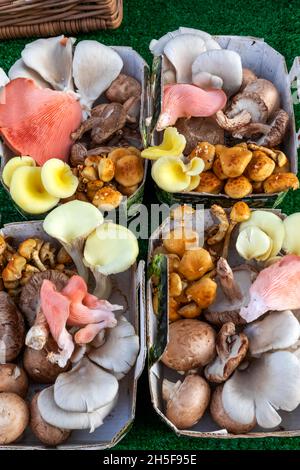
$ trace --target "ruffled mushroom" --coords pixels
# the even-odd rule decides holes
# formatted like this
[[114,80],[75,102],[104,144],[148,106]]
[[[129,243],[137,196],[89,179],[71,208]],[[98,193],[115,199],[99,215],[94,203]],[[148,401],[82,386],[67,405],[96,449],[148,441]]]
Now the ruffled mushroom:
[[262,320],[257,321],[247,325],[244,331],[248,338],[250,343],[249,348],[250,353],[254,356],[262,353],[279,349],[287,349],[296,343],[300,336],[300,325],[298,320],[290,310],[279,312],[273,312],[269,314]]
[[228,378],[240,364],[246,355],[249,342],[247,336],[243,332],[239,333],[236,332],[236,327],[232,321],[224,324],[218,334],[216,341],[216,346],[217,356],[214,361],[206,366],[205,371],[205,376],[209,381],[219,383],[226,381]]
[[87,269],[83,262],[82,257],[83,248],[86,237],[98,226],[103,223],[103,217],[100,211],[94,205],[81,201],[72,201],[58,207],[45,217],[43,227],[46,233],[55,238],[62,244],[75,263],[78,273],[83,279],[87,280],[88,276]]
[[300,362],[294,354],[286,351],[279,351],[272,353],[266,353],[262,357],[251,362],[248,368],[242,370],[238,370],[225,382],[222,393],[222,401],[224,409],[230,419],[242,424],[251,423],[255,418],[260,426],[264,428],[273,428],[279,425],[282,419],[278,413],[278,410],[292,411],[300,404]]
[[46,81],[36,72],[32,69],[26,66],[22,58],[19,58],[13,65],[10,69],[8,73],[10,80],[21,77],[22,78],[28,78],[34,80],[39,87],[44,88],[50,87],[50,84]]
[[123,62],[119,54],[110,47],[93,40],[83,40],[78,43],[74,51],[73,66],[73,75],[75,84],[81,97],[81,103],[89,113],[93,103],[112,83],[118,76],[123,66]]

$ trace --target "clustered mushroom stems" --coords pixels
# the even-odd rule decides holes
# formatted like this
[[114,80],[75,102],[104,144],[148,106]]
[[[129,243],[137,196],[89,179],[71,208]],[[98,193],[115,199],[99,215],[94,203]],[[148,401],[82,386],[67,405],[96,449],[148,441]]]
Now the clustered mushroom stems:
[[38,238],[29,238],[19,244],[17,248],[13,247],[10,239],[0,236],[0,258],[1,280],[1,289],[6,291],[12,296],[17,298],[20,293],[22,288],[30,279],[33,274],[39,272],[43,272],[49,269],[55,269],[60,271],[64,271],[67,265],[71,264],[72,260],[63,255],[62,249],[58,250],[49,243]]

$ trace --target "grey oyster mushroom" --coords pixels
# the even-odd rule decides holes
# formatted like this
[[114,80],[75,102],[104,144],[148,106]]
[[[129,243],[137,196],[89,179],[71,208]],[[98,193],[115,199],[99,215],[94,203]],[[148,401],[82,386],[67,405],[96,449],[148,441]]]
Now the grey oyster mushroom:
[[217,336],[216,345],[217,356],[214,361],[207,365],[204,372],[207,379],[211,382],[221,383],[227,380],[228,378],[240,364],[245,357],[248,349],[249,342],[245,332],[237,333],[234,323],[228,322],[223,325]]

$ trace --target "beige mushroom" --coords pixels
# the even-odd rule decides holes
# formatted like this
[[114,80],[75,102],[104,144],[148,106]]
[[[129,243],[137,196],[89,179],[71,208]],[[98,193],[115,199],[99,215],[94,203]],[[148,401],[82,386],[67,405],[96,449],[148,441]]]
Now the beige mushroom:
[[15,393],[23,398],[26,396],[28,388],[28,380],[27,376],[25,372],[22,368],[15,364],[9,363],[4,364],[0,364],[0,392],[10,392]]
[[207,408],[210,400],[210,388],[207,382],[202,377],[192,374],[186,376],[183,382],[179,381],[174,383],[164,379],[162,389],[162,394],[166,404],[166,417],[179,429],[187,429],[192,427],[201,419]]
[[190,249],[199,245],[199,235],[194,231],[190,229],[182,228],[178,228],[169,232],[169,234],[164,238],[163,244],[166,249],[169,253],[175,254],[182,258],[186,250]]
[[0,395],[0,445],[9,444],[17,440],[23,433],[28,424],[29,420],[29,412],[28,407],[26,403],[21,397],[14,393],[8,393],[2,392]]
[[214,330],[209,324],[193,319],[182,319],[171,324],[169,328],[169,341],[161,359],[166,366],[179,371],[186,371],[206,365],[214,358],[216,353],[215,348],[215,339],[216,335]]
[[189,281],[193,281],[199,279],[206,273],[213,268],[213,264],[211,256],[209,252],[203,248],[196,248],[185,251],[185,252],[179,264],[178,271],[185,279]]

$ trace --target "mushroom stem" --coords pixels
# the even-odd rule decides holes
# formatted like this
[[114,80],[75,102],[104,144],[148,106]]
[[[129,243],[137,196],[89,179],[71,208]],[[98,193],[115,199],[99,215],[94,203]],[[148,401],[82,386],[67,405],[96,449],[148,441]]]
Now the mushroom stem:
[[47,340],[49,336],[49,327],[46,318],[43,313],[41,307],[37,313],[35,321],[33,326],[29,330],[26,336],[25,342],[26,346],[30,347],[31,349],[38,350],[42,350],[46,344]]
[[236,221],[231,220],[229,224],[229,226],[225,236],[222,253],[222,258],[227,259],[228,255],[229,247],[230,243],[231,235],[237,223]]
[[97,298],[102,299],[108,299],[110,296],[112,288],[111,281],[110,277],[100,272],[95,268],[92,267],[90,268],[93,274],[95,281],[95,287],[93,293]]
[[236,334],[235,330],[235,326],[233,322],[228,322],[223,325],[217,337],[216,342],[216,347],[217,353],[220,358],[220,359],[225,361],[229,357],[231,348],[230,346],[232,342],[232,337]]
[[252,118],[250,113],[248,111],[244,110],[237,114],[232,118],[228,118],[224,113],[222,110],[221,110],[216,113],[215,117],[218,124],[222,129],[232,132],[237,130],[242,127],[250,123]]
[[85,240],[83,239],[85,238],[79,238],[81,239],[77,239],[72,243],[71,244],[63,242],[62,240],[60,241],[63,246],[72,259],[76,267],[79,276],[83,278],[86,283],[88,282],[89,274],[88,267],[84,264],[83,259],[83,253],[82,255]]
[[164,401],[169,401],[176,391],[180,386],[181,385],[181,381],[177,381],[176,383],[170,381],[166,379],[164,379],[162,385],[162,396]]
[[224,293],[228,299],[232,301],[237,300],[242,300],[242,294],[240,289],[234,278],[233,272],[226,259],[221,257],[218,261],[217,266],[217,273]]

